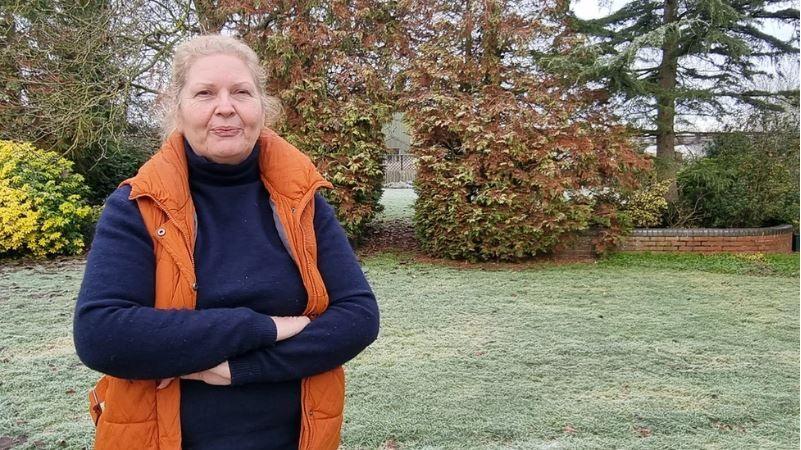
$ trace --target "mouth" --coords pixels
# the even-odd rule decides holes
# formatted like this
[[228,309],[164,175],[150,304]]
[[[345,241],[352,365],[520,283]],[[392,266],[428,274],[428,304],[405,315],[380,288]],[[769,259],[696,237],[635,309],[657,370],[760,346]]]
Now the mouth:
[[242,129],[237,127],[216,127],[211,129],[211,132],[215,135],[221,137],[230,137],[238,135]]

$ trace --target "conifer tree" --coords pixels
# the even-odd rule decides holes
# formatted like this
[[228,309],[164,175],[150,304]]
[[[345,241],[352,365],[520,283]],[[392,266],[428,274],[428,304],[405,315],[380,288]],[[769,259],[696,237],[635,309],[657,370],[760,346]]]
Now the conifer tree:
[[[574,49],[566,54],[532,51],[534,57],[551,70],[572,74],[578,82],[600,81],[611,95],[619,94],[630,111],[642,111],[647,121],[655,125],[651,131],[656,137],[658,170],[662,178],[671,178],[676,174],[675,127],[677,113],[696,112],[711,115],[730,114],[733,106],[747,104],[759,110],[782,110],[788,106],[798,109],[798,88],[773,92],[751,87],[761,77],[773,77],[777,75],[765,66],[768,60],[778,61],[790,54],[798,56],[799,49],[797,44],[799,9],[786,6],[788,2],[775,0],[643,0],[630,2],[605,17],[589,20],[581,20],[563,4],[563,13],[568,32],[560,38],[572,41]],[[795,26],[794,38],[785,40],[767,33],[761,25],[767,21],[777,21]],[[675,184],[667,196],[676,199]]]

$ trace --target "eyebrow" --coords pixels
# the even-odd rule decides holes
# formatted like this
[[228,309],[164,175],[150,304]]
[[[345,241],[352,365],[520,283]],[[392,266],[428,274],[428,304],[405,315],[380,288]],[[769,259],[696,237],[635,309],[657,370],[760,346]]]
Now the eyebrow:
[[[190,85],[189,87],[193,89],[206,88],[212,88],[216,87],[214,83],[201,82],[197,82]],[[252,82],[248,81],[241,81],[233,84],[233,87],[244,87],[253,88],[254,86]]]

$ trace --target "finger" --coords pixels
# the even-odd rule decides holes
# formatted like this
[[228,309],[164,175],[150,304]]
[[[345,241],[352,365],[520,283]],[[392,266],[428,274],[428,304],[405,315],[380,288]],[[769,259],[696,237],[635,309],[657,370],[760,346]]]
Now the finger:
[[226,361],[211,369],[210,370],[212,373],[223,378],[230,379],[231,374],[230,373],[230,368],[229,363]]
[[165,388],[171,383],[174,378],[175,377],[171,377],[169,378],[161,379],[158,384],[157,386],[157,390],[159,390]]
[[230,385],[231,383],[230,379],[228,379],[224,377],[216,375],[215,375],[207,377],[205,380],[203,380],[206,384],[222,386]]
[[195,373],[180,376],[181,379],[196,380],[203,380],[203,375],[199,372]]

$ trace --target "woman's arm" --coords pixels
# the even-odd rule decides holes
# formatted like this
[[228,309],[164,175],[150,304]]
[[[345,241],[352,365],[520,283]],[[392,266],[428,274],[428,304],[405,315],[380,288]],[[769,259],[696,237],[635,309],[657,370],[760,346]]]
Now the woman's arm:
[[170,310],[154,308],[155,259],[152,240],[147,231],[136,203],[128,199],[131,187],[125,186],[118,189],[109,197],[97,226],[75,310],[73,335],[78,357],[90,368],[116,377],[130,379],[147,379],[164,378],[196,372],[216,365],[235,355],[275,344],[277,331],[273,320],[248,308],[222,308],[202,310]]
[[320,194],[316,194],[314,226],[317,239],[318,265],[329,296],[329,306],[327,310],[303,329],[298,335],[267,348],[262,348],[228,360],[233,384],[238,385],[256,382],[271,382],[302,378],[334,368],[353,358],[377,338],[379,324],[379,311],[375,297],[348,242],[344,231],[335,216],[333,209]]

